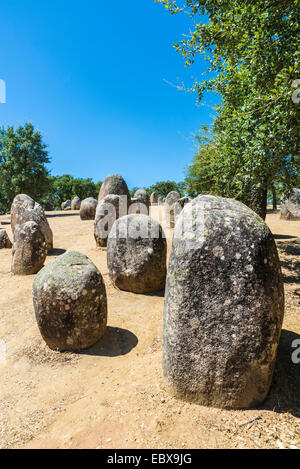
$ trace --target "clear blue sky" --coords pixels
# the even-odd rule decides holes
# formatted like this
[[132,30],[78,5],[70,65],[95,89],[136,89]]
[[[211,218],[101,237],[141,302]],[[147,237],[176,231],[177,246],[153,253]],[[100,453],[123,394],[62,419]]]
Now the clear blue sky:
[[[153,0],[118,0],[114,1],[90,0],[84,2],[76,0],[10,0],[2,3],[0,19],[1,43],[0,79],[4,79],[7,87],[7,103],[0,105],[0,125],[19,125],[29,120],[42,132],[52,159],[50,170],[53,175],[70,174],[76,177],[92,177],[95,181],[102,180],[110,173],[120,173],[125,178],[129,186],[149,186],[157,181],[169,179],[179,181],[183,179],[186,166],[192,160],[193,148],[191,134],[197,132],[201,125],[211,123],[213,111],[207,106],[195,107],[195,96],[179,91],[163,80],[175,83],[182,81],[189,86],[195,77],[201,78],[207,64],[201,60],[191,68],[185,69],[183,58],[175,52],[172,43],[189,31],[190,20],[187,15],[171,15]],[[217,100],[213,96],[208,96],[205,101],[210,105]]]

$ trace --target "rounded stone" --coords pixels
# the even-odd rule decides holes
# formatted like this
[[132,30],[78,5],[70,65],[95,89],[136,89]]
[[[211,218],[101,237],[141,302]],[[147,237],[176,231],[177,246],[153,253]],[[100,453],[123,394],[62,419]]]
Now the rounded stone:
[[165,216],[166,226],[169,228],[174,228],[175,224],[175,220],[176,216],[175,212],[176,204],[180,199],[180,195],[179,193],[175,191],[171,191],[167,196],[164,203],[165,205]]
[[114,223],[119,217],[120,211],[121,197],[117,195],[111,194],[105,197],[98,204],[96,211],[95,219],[94,224],[94,235],[96,242],[97,246],[102,247],[107,247],[107,242],[108,236]]
[[75,196],[72,201],[71,204],[71,209],[74,210],[80,210],[81,204],[81,199],[77,196]]
[[291,193],[289,197],[287,198],[283,196],[282,198],[281,205],[281,218],[287,220],[300,220],[300,189],[294,188],[293,188]]
[[35,278],[33,285],[33,300],[35,313],[39,329],[44,340],[51,349],[63,351],[74,351],[88,348],[100,340],[105,333],[107,321],[107,302],[105,286],[101,274],[95,265],[83,254],[73,251],[68,251],[45,266]]
[[20,194],[15,197],[11,207],[11,227],[14,234],[14,232],[16,227],[28,221],[32,221],[36,222],[44,235],[46,240],[48,252],[53,249],[53,235],[52,231],[50,227],[44,211],[40,204],[36,203],[32,198],[24,194]]
[[80,211],[80,216],[81,220],[94,220],[98,203],[99,202],[95,199],[90,197],[85,199],[81,202]]
[[167,247],[164,233],[158,222],[143,214],[132,214],[121,218],[114,223],[108,239],[107,250],[107,260],[109,273],[112,280],[116,287],[120,289],[137,293],[144,293],[158,291],[162,290],[165,286],[166,272],[166,257]]
[[5,249],[5,248],[9,249],[12,248],[12,244],[5,229],[0,229],[0,249]]
[[66,211],[67,211],[71,210],[71,200],[67,200],[61,204],[61,210]]
[[155,191],[151,194],[150,199],[150,201],[151,205],[156,204],[158,204],[159,193],[156,191]]
[[187,205],[181,213],[176,223],[168,270],[164,310],[163,343],[163,371],[174,392],[183,399],[194,400],[203,405],[225,408],[249,408],[261,404],[267,396],[271,383],[284,312],[284,295],[281,271],[276,245],[270,230],[262,219],[250,209],[238,201],[211,196],[199,196]]
[[47,244],[43,233],[37,223],[33,221],[29,221],[21,225],[17,225],[14,232],[14,242],[13,244],[11,272],[15,275],[31,275],[36,273],[43,267],[47,254]]
[[128,205],[130,201],[130,196],[128,188],[126,183],[122,176],[118,174],[112,174],[114,175],[109,175],[104,181],[101,186],[98,199],[100,201],[106,196],[110,194],[127,196],[128,200]]

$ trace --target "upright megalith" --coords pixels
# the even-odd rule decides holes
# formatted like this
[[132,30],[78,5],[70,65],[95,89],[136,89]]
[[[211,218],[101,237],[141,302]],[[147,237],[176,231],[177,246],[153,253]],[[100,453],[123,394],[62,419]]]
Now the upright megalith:
[[21,225],[17,225],[14,232],[14,239],[12,255],[13,255],[12,260],[11,271],[13,275],[31,275],[36,273],[43,267],[47,254],[47,244],[43,233],[38,224],[33,221],[29,221]]
[[115,222],[108,238],[107,251],[107,260],[109,273],[112,280],[116,287],[120,289],[137,293],[143,293],[163,290],[165,285],[166,273],[166,255],[167,249],[165,235],[159,223],[146,215],[140,214],[132,214],[121,218]]
[[168,270],[164,311],[163,352],[163,368],[164,374],[176,394],[186,399],[194,400],[203,405],[227,408],[249,408],[261,404],[267,396],[272,378],[284,312],[284,292],[280,265],[274,239],[265,222],[255,213],[243,204],[233,200],[206,195],[197,197],[185,207],[177,220]]
[[45,266],[35,278],[33,285],[33,300],[36,318],[42,337],[51,349],[63,351],[74,351],[87,348],[95,344],[105,334],[107,321],[107,302],[105,286],[101,274],[94,264],[83,254],[73,251],[68,251]]
[[176,191],[171,191],[166,197],[164,202],[165,206],[165,214],[166,226],[169,228],[174,228],[176,215],[175,210],[176,209],[175,204],[179,201],[180,197],[180,194]]
[[110,194],[105,197],[99,202],[97,207],[96,212],[94,223],[94,235],[96,242],[97,246],[102,247],[107,247],[107,242],[108,236],[110,232],[115,221],[119,218],[122,207],[122,200],[121,196]]
[[81,202],[80,211],[80,216],[81,220],[94,220],[98,203],[99,202],[95,199],[91,197],[85,199]]
[[72,200],[71,205],[71,209],[74,210],[80,210],[81,204],[81,199],[77,196],[75,196]]
[[129,207],[128,214],[142,214],[149,215],[150,199],[145,189],[138,189],[135,193],[133,198],[131,199],[131,203]]
[[158,204],[159,193],[156,191],[155,191],[151,194],[150,199],[150,201],[151,205]]
[[128,205],[130,201],[130,196],[128,188],[126,183],[122,176],[118,174],[113,174],[115,175],[109,175],[104,181],[101,186],[98,199],[100,201],[106,196],[110,194],[127,196],[128,200]]
[[281,202],[281,218],[287,220],[300,220],[300,189],[294,188],[293,187],[291,194],[287,197],[283,196]]
[[53,235],[52,231],[50,227],[44,211],[40,204],[36,203],[32,198],[24,194],[20,194],[15,197],[11,207],[11,227],[14,234],[14,232],[16,227],[23,224],[28,221],[32,221],[36,222],[44,235],[46,240],[47,246],[47,250],[49,251],[53,249]]
[[9,238],[6,230],[0,228],[0,249],[8,249],[12,248],[12,244]]

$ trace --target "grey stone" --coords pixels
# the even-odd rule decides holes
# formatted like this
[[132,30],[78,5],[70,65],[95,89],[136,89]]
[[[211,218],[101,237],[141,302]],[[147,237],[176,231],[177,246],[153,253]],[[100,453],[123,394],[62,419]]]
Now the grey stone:
[[71,204],[71,209],[74,210],[80,210],[81,204],[81,199],[77,196],[75,196],[72,201]]
[[165,285],[166,273],[166,255],[167,249],[165,235],[159,223],[146,215],[140,214],[132,214],[121,218],[114,223],[108,239],[107,250],[107,259],[109,274],[115,286],[122,290],[131,291],[137,293],[143,293],[163,290]]
[[68,251],[43,268],[36,277],[33,284],[33,301],[37,323],[43,338],[51,349],[63,351],[74,351],[84,349],[93,345],[102,338],[106,331],[107,317],[107,302],[105,286],[101,274],[94,264],[83,254],[73,251]]
[[66,211],[67,211],[71,210],[71,200],[67,200],[61,204],[61,210]]
[[94,220],[95,218],[96,210],[98,203],[99,202],[95,199],[90,197],[85,199],[81,202],[80,211],[80,216],[81,220]]
[[120,175],[116,174],[107,177],[102,184],[100,190],[98,200],[100,201],[106,196],[111,194],[127,196],[128,200],[128,206],[130,202],[130,196],[127,185],[124,179]]
[[155,191],[151,194],[150,199],[151,206],[152,204],[156,204],[158,203],[159,193],[156,191]]
[[175,224],[175,205],[180,199],[180,195],[179,193],[175,191],[171,191],[167,196],[164,201],[165,207],[165,214],[166,226],[169,228],[174,228]]
[[108,236],[115,221],[119,218],[120,214],[120,210],[122,201],[120,196],[112,194],[105,196],[98,204],[96,211],[95,219],[94,224],[94,235],[96,242],[97,246],[102,247],[107,247],[107,242]]
[[300,220],[300,189],[294,188],[293,187],[291,195],[288,198],[282,197],[281,206],[281,218],[287,220]]
[[12,248],[12,244],[5,229],[0,229],[0,249],[5,249],[5,248],[9,249]]
[[38,224],[33,221],[29,221],[21,225],[17,225],[14,232],[14,242],[13,244],[11,272],[15,275],[31,275],[36,273],[43,267],[47,254],[47,244],[43,233]]
[[32,198],[24,194],[20,194],[15,197],[11,207],[11,227],[14,234],[14,232],[16,227],[23,224],[28,221],[32,221],[36,222],[44,235],[46,240],[48,252],[53,249],[53,235],[52,231],[50,227],[44,211],[40,204],[36,203]]
[[276,245],[270,230],[262,219],[248,207],[237,201],[211,196],[199,196],[186,206],[177,220],[168,270],[164,310],[163,353],[163,371],[174,392],[183,399],[194,400],[203,405],[225,408],[249,408],[261,404],[267,396],[272,378],[284,312],[284,290]]

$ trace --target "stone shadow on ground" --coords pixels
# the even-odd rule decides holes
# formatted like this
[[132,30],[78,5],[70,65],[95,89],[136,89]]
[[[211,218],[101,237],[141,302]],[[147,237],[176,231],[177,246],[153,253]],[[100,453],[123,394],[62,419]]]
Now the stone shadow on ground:
[[292,241],[286,242],[279,242],[277,245],[279,251],[280,261],[281,265],[283,269],[283,277],[284,283],[298,283],[300,280],[300,261],[297,259],[300,259],[300,239],[298,237]]
[[300,335],[294,332],[283,329],[281,335],[273,379],[272,385],[269,394],[264,403],[260,408],[266,410],[271,410],[280,413],[288,412],[300,418],[300,363],[297,364],[292,362],[292,355],[296,349],[292,347],[293,341],[298,340],[300,341]]
[[93,346],[86,350],[81,351],[77,353],[88,355],[99,356],[116,357],[128,354],[138,343],[138,339],[133,333],[128,330],[116,327],[107,327],[106,333],[102,339]]
[[59,256],[65,253],[66,251],[65,249],[56,248],[52,249],[52,250],[48,252],[48,256],[52,257],[55,256]]
[[51,214],[47,214],[46,212],[46,218],[53,218],[60,217],[64,217],[79,216],[79,212],[77,213],[65,213]]

